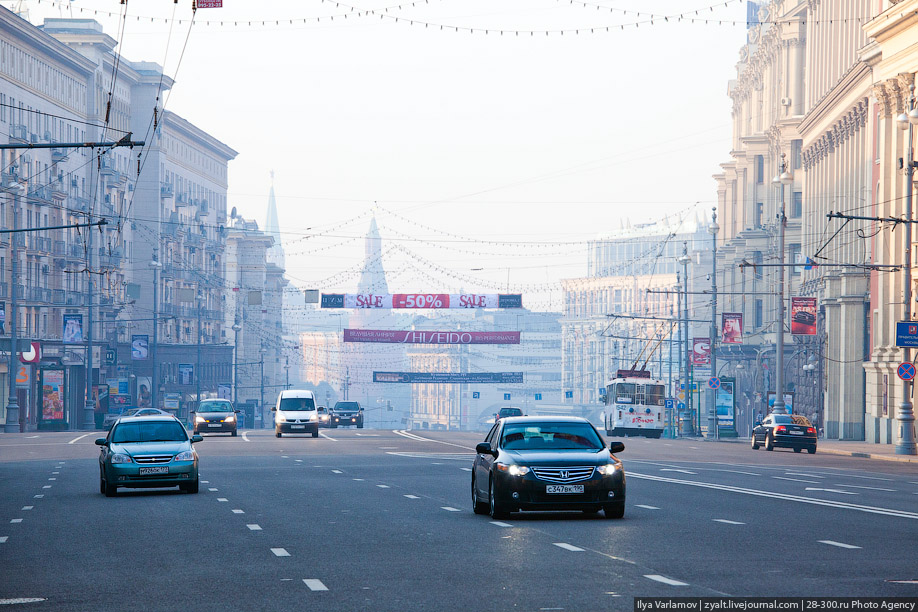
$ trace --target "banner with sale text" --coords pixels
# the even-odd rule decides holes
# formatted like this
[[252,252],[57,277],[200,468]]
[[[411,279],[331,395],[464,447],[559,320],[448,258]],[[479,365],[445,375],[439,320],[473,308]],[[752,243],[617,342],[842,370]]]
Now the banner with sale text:
[[321,308],[393,309],[467,309],[522,308],[522,294],[321,294]]
[[520,344],[520,331],[514,331],[500,332],[404,330],[373,330],[345,329],[343,335],[344,342],[402,343],[413,344]]

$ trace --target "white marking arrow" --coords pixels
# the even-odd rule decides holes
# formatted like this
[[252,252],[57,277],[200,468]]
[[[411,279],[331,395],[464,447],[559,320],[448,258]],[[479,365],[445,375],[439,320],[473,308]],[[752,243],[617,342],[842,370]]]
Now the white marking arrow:
[[694,475],[698,473],[687,470],[681,469],[676,469],[662,468],[660,471],[676,472]]
[[859,493],[835,489],[823,488],[814,488],[808,487],[804,490],[811,491],[821,491],[842,494],[856,495]]

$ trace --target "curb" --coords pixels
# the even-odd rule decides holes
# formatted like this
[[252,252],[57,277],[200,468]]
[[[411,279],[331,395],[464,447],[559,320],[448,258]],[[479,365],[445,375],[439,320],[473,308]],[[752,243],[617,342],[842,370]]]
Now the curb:
[[[817,453],[821,453],[858,458],[896,462],[913,463],[918,463],[918,456],[908,455],[901,455],[852,451],[822,446],[817,443]],[[703,442],[740,443],[749,444],[750,438],[735,438],[712,440],[706,438],[697,437],[693,438],[684,438]]]

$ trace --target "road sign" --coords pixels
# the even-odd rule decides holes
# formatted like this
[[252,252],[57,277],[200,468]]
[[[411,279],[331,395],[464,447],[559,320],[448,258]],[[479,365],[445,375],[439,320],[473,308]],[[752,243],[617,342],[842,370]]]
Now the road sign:
[[573,397],[573,391],[569,390],[568,390],[566,391],[565,392],[565,399],[572,399]]
[[480,392],[476,391],[474,391],[473,394],[473,399],[479,399],[480,397]]
[[719,389],[721,385],[721,380],[717,377],[711,377],[708,381],[707,385],[708,383],[709,388],[714,389],[714,390]]
[[677,405],[677,409],[681,411],[686,409],[686,404],[683,402],[679,402]]
[[511,394],[509,393],[505,393],[504,392],[503,397],[505,401],[509,401],[511,398]]
[[535,393],[535,400],[538,401],[542,400],[542,394],[540,393]]
[[914,348],[918,347],[918,321],[905,321],[896,323],[896,346],[904,348]]
[[672,409],[674,406],[674,400],[672,399],[665,399],[665,408],[668,409]]
[[683,401],[684,401],[686,396],[684,391],[680,391],[676,396],[678,400]]
[[916,370],[915,366],[911,363],[903,363],[898,366],[897,371],[899,378],[905,381],[910,381],[914,379],[916,375]]

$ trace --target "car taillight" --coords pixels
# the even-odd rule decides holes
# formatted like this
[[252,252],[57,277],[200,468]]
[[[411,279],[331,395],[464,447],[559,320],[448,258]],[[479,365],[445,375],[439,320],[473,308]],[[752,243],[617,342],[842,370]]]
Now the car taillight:
[[776,433],[786,433],[787,429],[786,426],[783,425],[779,425],[775,430]]
[[807,431],[808,434],[815,434],[816,432],[815,428],[813,427],[808,427],[806,431]]

